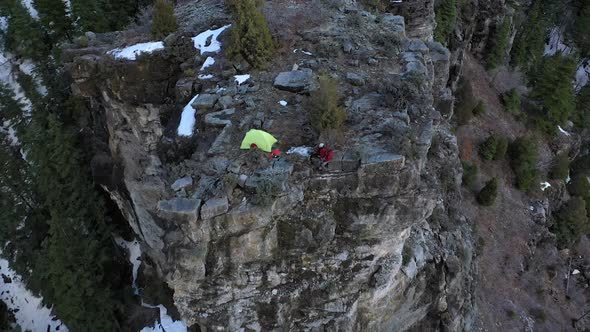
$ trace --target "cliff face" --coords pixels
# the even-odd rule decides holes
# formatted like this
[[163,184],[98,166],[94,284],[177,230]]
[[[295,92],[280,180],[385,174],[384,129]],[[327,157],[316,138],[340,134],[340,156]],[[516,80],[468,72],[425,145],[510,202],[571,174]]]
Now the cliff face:
[[[457,210],[461,175],[456,139],[438,110],[433,107],[448,82],[451,54],[433,39],[428,24],[410,34],[425,40],[407,38],[403,17],[388,14],[379,16],[351,10],[345,14],[335,12],[321,27],[305,31],[300,45],[314,55],[286,52],[278,56],[266,72],[254,73],[245,84],[234,84],[235,68],[219,55],[213,79],[180,78],[181,69],[191,65],[200,68],[204,58],[188,51],[186,36],[167,37],[165,50],[134,61],[117,61],[105,54],[77,56],[68,67],[78,94],[90,98],[100,124],[94,131],[104,132],[109,142],[94,161],[97,176],[128,220],[153,266],[174,292],[174,302],[186,323],[224,330],[285,328],[299,330],[339,329],[348,331],[429,329],[470,330],[472,310],[473,243],[469,226]],[[237,149],[247,129],[261,127],[279,138],[283,149],[317,143],[306,112],[309,97],[284,90],[313,90],[318,72],[327,72],[338,79],[348,117],[344,131],[329,141],[336,149],[335,158],[326,171],[316,171],[307,159],[294,154],[270,161],[260,152]],[[189,139],[176,136],[180,108],[197,92],[197,132]],[[294,62],[297,70],[283,73],[295,86],[286,87],[276,82],[279,72],[291,69]],[[288,100],[288,106],[277,105],[278,100]]]

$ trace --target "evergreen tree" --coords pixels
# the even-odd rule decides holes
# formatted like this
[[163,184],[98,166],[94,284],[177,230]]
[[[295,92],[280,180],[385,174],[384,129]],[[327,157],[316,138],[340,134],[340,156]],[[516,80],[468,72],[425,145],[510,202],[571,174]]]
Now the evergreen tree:
[[496,152],[493,158],[495,160],[501,160],[505,159],[507,151],[508,151],[509,143],[508,139],[504,137],[501,137],[497,138]]
[[493,135],[490,135],[486,140],[486,141],[481,144],[479,148],[479,153],[484,160],[488,161],[493,160],[496,154],[496,153],[498,142],[497,138]]
[[495,177],[487,182],[483,189],[478,193],[477,199],[480,204],[484,206],[492,206],[495,202],[497,196],[498,186],[498,182]]
[[513,64],[521,67],[526,70],[536,67],[542,58],[543,54],[546,33],[548,29],[549,25],[548,21],[545,16],[544,9],[546,7],[543,0],[534,0],[526,16],[526,20],[520,28],[512,48],[512,58]]
[[569,172],[570,161],[567,153],[563,153],[555,157],[553,162],[553,166],[550,173],[550,178],[556,180],[564,180],[568,176]]
[[510,36],[511,26],[510,20],[507,16],[503,21],[498,31],[496,32],[491,50],[487,56],[487,65],[489,69],[493,69],[503,64],[504,64]]
[[477,165],[471,163],[467,161],[463,161],[462,164],[463,169],[462,184],[464,185],[471,190],[474,190],[474,186],[477,180],[477,178],[479,170],[477,166]]
[[522,137],[518,139],[511,144],[509,149],[511,161],[511,166],[516,176],[516,181],[518,189],[525,191],[529,190],[534,182],[535,184],[539,176],[539,172],[536,167],[538,156],[538,151],[536,142],[531,138]]
[[573,117],[573,121],[578,128],[586,129],[590,129],[590,83],[581,89],[576,98],[576,109],[575,113]]
[[486,109],[484,104],[483,101],[480,100],[475,107],[472,112],[472,113],[474,116],[478,116],[484,113]]
[[583,55],[590,55],[590,1],[586,0],[577,0],[573,2],[575,17],[573,33],[574,40],[576,44],[581,51]]
[[514,114],[516,114],[520,113],[521,109],[521,100],[520,95],[516,89],[511,89],[510,91],[505,94],[504,94],[502,99],[505,106],[507,112]]
[[590,230],[590,225],[587,214],[586,207],[586,202],[580,197],[572,197],[555,215],[556,224],[553,229],[557,236],[558,243],[563,246],[570,246],[574,244],[580,236],[589,234]]
[[156,38],[163,38],[172,33],[176,31],[178,27],[176,19],[174,15],[174,10],[173,5],[169,3],[165,0],[156,0],[154,7],[154,11],[152,24],[151,31],[152,35]]
[[8,26],[5,43],[8,50],[12,51],[21,56],[30,58],[36,61],[43,61],[50,49],[46,46],[43,33],[40,26],[30,15],[28,11],[20,1],[9,0],[11,4],[8,10]]
[[544,60],[539,72],[534,75],[532,98],[542,103],[542,108],[543,112],[536,119],[538,124],[548,132],[553,133],[558,125],[563,125],[570,117],[574,113],[575,107],[575,102],[574,89],[572,83],[576,69],[576,64],[574,60],[568,57],[559,54]]
[[457,16],[457,0],[443,0],[440,4],[436,11],[436,28],[434,32],[434,39],[439,42],[446,46],[448,46],[449,38],[455,27]]
[[586,197],[590,195],[590,183],[587,175],[580,174],[576,174],[571,180],[567,188],[569,193],[574,196]]
[[231,30],[228,55],[234,58],[241,55],[249,64],[256,68],[264,68],[271,59],[275,51],[276,46],[269,29],[266,19],[263,14],[257,7],[257,0],[233,0],[229,2],[233,13],[234,22]]
[[40,21],[45,28],[54,43],[68,36],[73,27],[71,20],[68,14],[64,0],[33,0],[33,4],[39,14]]
[[71,0],[71,5],[73,18],[77,26],[86,31],[104,32],[109,30],[109,18],[106,14],[105,9],[105,0]]

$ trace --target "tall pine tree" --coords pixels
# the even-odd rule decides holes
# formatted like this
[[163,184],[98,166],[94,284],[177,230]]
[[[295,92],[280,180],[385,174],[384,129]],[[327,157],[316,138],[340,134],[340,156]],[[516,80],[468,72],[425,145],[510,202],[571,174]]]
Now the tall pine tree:
[[36,61],[43,61],[49,52],[49,48],[45,42],[45,37],[39,23],[32,18],[27,10],[20,1],[8,0],[10,3],[7,10],[1,10],[8,15],[8,28],[6,32],[5,47],[20,56],[30,58]]
[[37,11],[38,11],[40,20],[46,30],[54,43],[65,37],[68,37],[72,29],[72,21],[68,14],[67,9],[63,0],[33,0],[33,4]]

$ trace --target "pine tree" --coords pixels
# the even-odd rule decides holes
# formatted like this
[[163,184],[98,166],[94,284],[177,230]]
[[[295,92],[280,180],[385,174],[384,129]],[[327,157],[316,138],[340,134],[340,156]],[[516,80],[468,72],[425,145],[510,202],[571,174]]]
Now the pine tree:
[[525,191],[529,190],[533,184],[538,180],[539,172],[536,166],[538,155],[537,143],[531,138],[523,137],[518,139],[511,144],[509,149],[511,161],[511,166],[516,176],[516,182],[518,189]]
[[546,7],[543,0],[534,0],[534,1],[526,16],[527,18],[523,25],[521,26],[514,42],[511,55],[513,64],[521,67],[528,71],[530,68],[536,68],[537,64],[542,60],[546,33],[549,26],[548,20],[545,16],[544,10]]
[[580,197],[572,197],[555,215],[556,224],[553,229],[557,236],[558,243],[563,246],[570,246],[574,244],[580,236],[586,235],[590,233],[590,224],[588,218],[588,214],[586,210],[586,202]]
[[163,38],[177,30],[178,26],[176,19],[174,15],[174,10],[173,5],[169,3],[165,0],[156,0],[154,7],[154,11],[152,24],[151,31],[153,37],[158,38]]
[[534,74],[534,87],[531,96],[534,99],[541,102],[543,106],[543,114],[537,117],[537,121],[542,128],[551,133],[554,132],[558,125],[563,125],[570,117],[574,113],[575,107],[575,98],[573,86],[571,82],[574,77],[576,69],[576,64],[574,60],[568,57],[559,54],[545,59],[538,73]]
[[590,54],[590,1],[586,0],[578,0],[573,2],[573,5],[576,15],[575,19],[573,33],[574,40],[576,44],[580,49],[583,55]]
[[505,17],[499,29],[495,35],[492,47],[490,51],[487,56],[487,65],[489,69],[494,69],[500,65],[504,64],[510,36],[511,26],[510,19],[507,17]]
[[479,153],[484,160],[488,161],[493,160],[496,154],[498,142],[497,138],[493,135],[491,135],[480,145],[479,149]]
[[585,129],[590,129],[590,83],[581,89],[576,98],[576,109],[575,113],[573,117],[573,121],[578,128]]
[[231,30],[228,55],[233,58],[241,56],[251,65],[256,68],[264,68],[271,59],[275,51],[276,47],[266,20],[262,12],[258,9],[256,0],[232,0],[229,5],[233,13],[234,23]]
[[40,21],[45,28],[54,43],[68,36],[73,27],[71,20],[68,14],[66,6],[63,0],[33,0],[33,4],[39,14]]
[[500,138],[497,138],[496,152],[493,158],[493,160],[501,160],[505,159],[507,151],[508,151],[509,144],[509,140],[507,138],[503,137],[498,137]]
[[449,42],[449,38],[455,27],[457,16],[457,0],[443,0],[440,4],[436,11],[436,28],[434,32],[434,39],[439,42],[446,46]]
[[498,186],[498,182],[495,177],[487,182],[483,189],[478,193],[477,199],[480,204],[484,206],[492,206],[495,202],[497,196]]
[[6,43],[7,49],[12,51],[21,56],[29,58],[38,61],[43,61],[49,51],[45,43],[44,36],[40,26],[30,15],[28,11],[20,1],[13,1],[8,11],[9,16],[8,23],[8,28],[6,34]]
[[106,14],[105,9],[105,0],[71,0],[71,5],[73,18],[77,26],[86,31],[102,32],[109,31],[109,18]]
[[550,174],[550,178],[556,180],[564,180],[568,176],[569,172],[570,161],[567,153],[562,153],[554,159],[552,168]]

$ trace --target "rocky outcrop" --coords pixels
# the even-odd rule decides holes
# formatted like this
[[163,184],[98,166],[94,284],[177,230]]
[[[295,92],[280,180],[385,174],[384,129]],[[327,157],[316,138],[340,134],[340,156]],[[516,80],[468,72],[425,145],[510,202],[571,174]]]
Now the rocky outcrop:
[[[179,78],[180,59],[167,57],[168,51],[152,55],[154,65],[127,61],[117,62],[104,55],[76,58],[71,68],[76,92],[91,99],[97,113],[105,115],[109,154],[121,179],[119,186],[105,186],[142,241],[142,248],[162,278],[174,291],[174,301],[184,321],[206,329],[259,331],[276,329],[305,330],[383,331],[438,329],[469,330],[472,305],[471,281],[473,244],[468,225],[454,207],[458,199],[461,174],[456,141],[438,110],[433,107],[448,81],[449,54],[440,44],[407,38],[402,17],[387,14],[378,17],[360,12],[362,30],[350,25],[347,16],[335,15],[321,27],[305,31],[303,40],[315,42],[317,54],[330,49],[331,57],[298,60],[298,71],[282,72],[277,68],[253,75],[250,81],[237,87],[230,74],[203,88],[196,100],[198,135],[189,139],[197,142],[185,158],[167,158],[176,136],[179,114],[196,82]],[[346,142],[337,146],[334,162],[324,171],[317,171],[307,159],[293,154],[274,161],[258,151],[239,150],[241,140],[248,129],[264,127],[292,146],[312,143],[304,96],[296,93],[314,88],[316,73],[324,71],[339,79],[348,119],[342,135]],[[221,98],[230,95],[233,108],[220,111]],[[138,86],[122,91],[121,80]],[[94,81],[92,71],[100,72],[104,80]],[[277,100],[293,100],[279,108]]]

